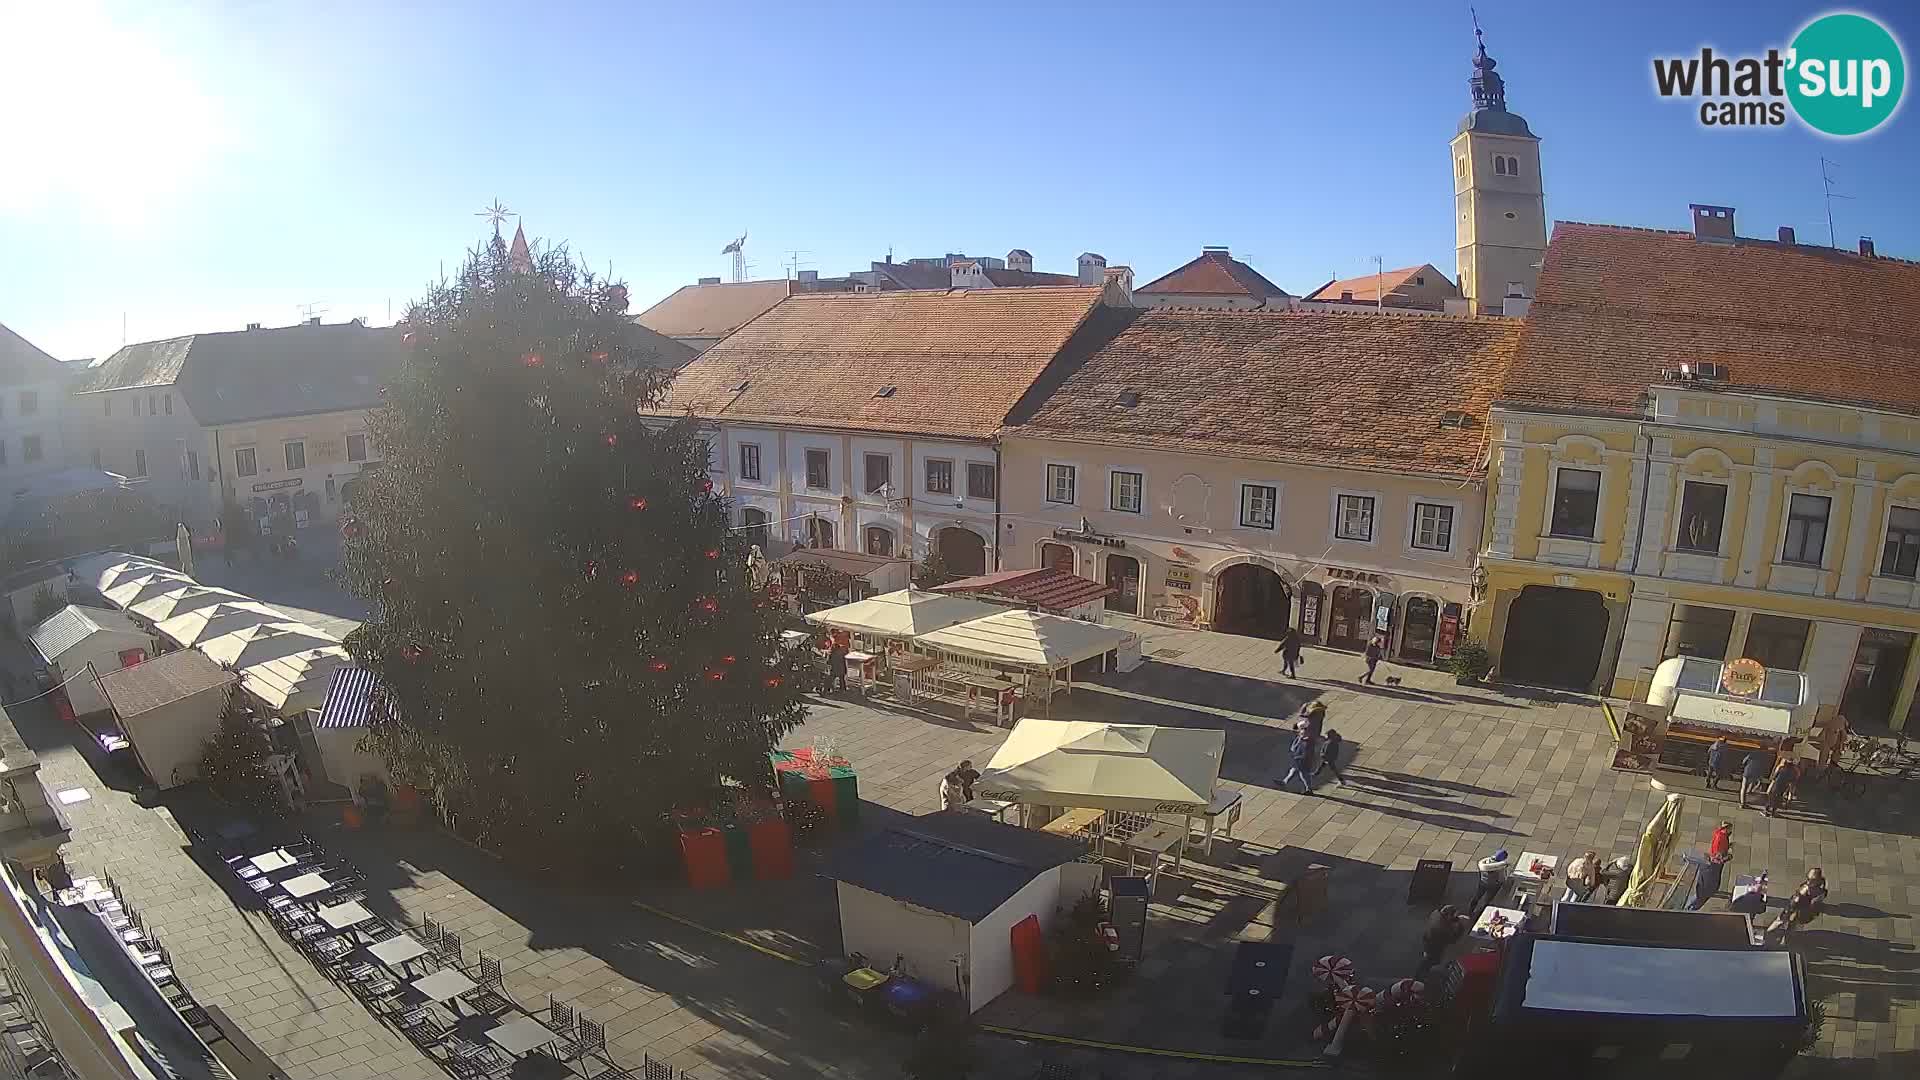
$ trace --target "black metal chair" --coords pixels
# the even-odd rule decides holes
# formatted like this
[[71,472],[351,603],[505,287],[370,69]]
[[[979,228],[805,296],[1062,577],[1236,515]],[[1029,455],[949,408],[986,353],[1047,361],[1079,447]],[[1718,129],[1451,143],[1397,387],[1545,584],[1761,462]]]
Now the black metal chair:
[[548,1027],[566,1038],[571,1036],[574,1028],[576,1016],[574,1009],[568,1004],[561,1002],[550,993],[549,1018]]
[[582,1015],[576,1018],[576,1034],[571,1038],[562,1038],[561,1049],[566,1061],[580,1060],[584,1063],[592,1054],[598,1053],[604,1055],[606,1048],[604,1026]]
[[462,941],[457,933],[443,930],[441,936],[434,949],[435,958],[458,967],[464,967]]
[[504,993],[502,969],[498,959],[489,957],[480,952],[472,978],[479,985],[461,998],[479,1012],[491,1015],[497,1015],[513,1010],[515,1005]]
[[444,931],[440,924],[430,916],[426,916],[421,919],[420,938],[423,944],[431,946],[437,943],[441,938]]

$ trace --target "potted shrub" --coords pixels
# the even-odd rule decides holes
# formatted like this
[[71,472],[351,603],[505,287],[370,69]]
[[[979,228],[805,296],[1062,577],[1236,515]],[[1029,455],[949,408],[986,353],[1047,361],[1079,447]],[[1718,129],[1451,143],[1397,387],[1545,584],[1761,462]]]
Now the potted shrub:
[[1469,685],[1480,682],[1488,673],[1492,666],[1488,651],[1483,646],[1473,643],[1467,643],[1459,648],[1449,662],[1449,668],[1455,676],[1457,685]]

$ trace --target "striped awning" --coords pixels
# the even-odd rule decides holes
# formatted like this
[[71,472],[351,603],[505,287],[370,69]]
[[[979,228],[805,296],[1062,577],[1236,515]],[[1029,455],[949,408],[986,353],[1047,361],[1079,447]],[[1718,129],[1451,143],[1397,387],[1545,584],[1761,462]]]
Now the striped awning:
[[332,672],[327,692],[318,716],[313,725],[316,729],[347,729],[367,726],[372,718],[376,685],[375,673],[370,670],[356,665],[346,665]]

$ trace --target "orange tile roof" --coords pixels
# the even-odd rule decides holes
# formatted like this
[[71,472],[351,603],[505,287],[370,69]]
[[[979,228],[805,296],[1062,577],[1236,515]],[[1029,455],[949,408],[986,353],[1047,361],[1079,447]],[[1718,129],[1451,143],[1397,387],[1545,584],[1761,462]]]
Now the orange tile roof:
[[[990,438],[1001,428],[1007,414],[1100,303],[1102,288],[1037,286],[1029,288],[795,295],[712,347],[678,374],[659,410],[746,423],[763,422],[968,438]],[[894,388],[887,397],[876,396],[885,386]]]
[[639,315],[636,320],[642,326],[669,337],[722,337],[748,322],[788,296],[789,281],[775,280],[683,286]]
[[1315,290],[1306,300],[1336,302],[1342,300],[1342,294],[1350,291],[1354,302],[1376,302],[1381,288],[1390,296],[1394,291],[1424,271],[1440,272],[1428,264],[1385,271],[1378,275],[1367,275],[1346,279],[1337,279]]
[[1726,388],[1920,414],[1920,263],[1745,238],[1731,244],[1699,242],[1689,233],[1560,222],[1555,227],[1521,343],[1520,354],[1497,397],[1505,401],[1573,410],[1638,416],[1638,396],[1662,380],[1662,370],[1684,362],[1718,362],[1731,368]]
[[[1244,458],[1453,477],[1477,476],[1483,465],[1484,421],[1492,391],[1511,360],[1520,330],[1519,320],[1486,317],[1398,315],[1369,312],[1311,312],[1156,309],[1140,313],[1126,329],[1099,348],[1034,409],[1024,411],[1008,434]],[[1442,417],[1452,409],[1473,418],[1472,427],[1443,426]],[[1130,408],[1121,395],[1139,395]]]
[[1114,586],[1096,582],[1053,567],[1011,570],[956,580],[936,587],[931,591],[956,594],[972,594],[1005,599],[1021,605],[1033,605],[1047,611],[1063,613],[1076,606],[1118,592]]
[[1186,264],[1134,291],[1144,293],[1203,295],[1246,295],[1264,299],[1288,296],[1286,292],[1242,261],[1234,259],[1227,251],[1208,250]]

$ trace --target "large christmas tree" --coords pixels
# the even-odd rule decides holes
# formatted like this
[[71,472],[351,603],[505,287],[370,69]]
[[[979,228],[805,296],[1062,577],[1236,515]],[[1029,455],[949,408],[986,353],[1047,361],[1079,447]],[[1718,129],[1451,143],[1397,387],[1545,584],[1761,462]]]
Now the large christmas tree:
[[748,583],[745,542],[706,476],[706,446],[689,422],[649,423],[642,414],[668,380],[634,342],[623,287],[600,282],[558,249],[529,260],[494,237],[460,272],[414,305],[401,326],[409,353],[371,426],[383,460],[354,495],[343,524],[346,580],[376,613],[346,644],[378,676],[392,707],[369,737],[397,778],[429,792],[458,831],[526,866],[578,869],[628,862],[635,843],[674,806],[706,798],[722,777],[757,778],[769,749],[804,717],[797,678],[776,645],[775,609]]

